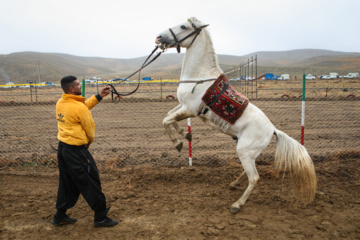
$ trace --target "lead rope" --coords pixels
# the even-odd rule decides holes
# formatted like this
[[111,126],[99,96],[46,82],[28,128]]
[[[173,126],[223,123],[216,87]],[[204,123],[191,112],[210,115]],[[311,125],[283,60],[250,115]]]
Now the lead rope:
[[[121,80],[119,81],[124,81],[128,79],[134,75],[139,72],[139,75],[137,87],[132,91],[128,93],[120,93],[118,92],[113,84],[108,84],[106,85],[111,87],[111,95],[113,103],[114,101],[114,95],[116,95],[119,99],[120,101],[120,96],[127,96],[132,94],[136,92],[138,89],[140,85],[140,78],[141,70],[145,68],[146,67],[160,56],[162,52],[158,52],[156,56],[148,62],[148,61],[150,58],[158,48],[158,46],[155,47],[155,48],[147,58],[144,62],[140,69],[139,69],[124,79],[116,78],[118,79],[112,79],[112,81],[116,81]],[[115,85],[119,84],[121,83],[118,83]]]

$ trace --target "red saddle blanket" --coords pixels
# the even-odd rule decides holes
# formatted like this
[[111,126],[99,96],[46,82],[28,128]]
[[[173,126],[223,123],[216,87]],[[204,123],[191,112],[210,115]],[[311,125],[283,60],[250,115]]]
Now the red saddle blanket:
[[225,74],[221,74],[215,81],[208,89],[202,98],[202,100],[207,107],[209,108],[219,117],[232,125],[240,118],[248,105],[249,101],[248,98],[240,93],[231,86]]

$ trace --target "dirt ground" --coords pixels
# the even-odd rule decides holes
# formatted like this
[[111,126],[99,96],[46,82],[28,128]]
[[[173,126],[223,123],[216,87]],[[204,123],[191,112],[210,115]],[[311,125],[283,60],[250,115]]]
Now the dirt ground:
[[57,168],[28,167],[6,168],[0,169],[1,186],[0,191],[1,204],[0,221],[0,231],[1,239],[360,239],[360,159],[331,159],[315,162],[318,179],[318,189],[314,201],[306,207],[291,204],[291,185],[288,178],[280,179],[273,174],[273,165],[257,165],[261,179],[245,206],[236,215],[229,212],[230,205],[240,197],[247,184],[240,186],[238,190],[230,190],[228,184],[236,178],[242,168],[235,163],[220,167],[134,167],[100,171],[103,190],[111,207],[109,215],[115,219],[119,220],[119,224],[113,228],[103,229],[94,228],[92,224],[93,213],[81,196],[76,206],[68,211],[69,215],[78,219],[76,224],[57,227],[51,225],[50,222],[54,214],[58,180]]
[[[193,143],[194,167],[186,167],[187,159],[186,145],[181,155],[176,152],[164,131],[161,121],[168,111],[177,105],[177,101],[141,101],[135,98],[134,101],[123,101],[116,105],[105,101],[92,111],[97,128],[96,139],[91,149],[101,171],[102,186],[110,208],[109,216],[121,222],[117,226],[107,229],[97,229],[93,227],[93,212],[81,196],[75,208],[68,210],[69,215],[78,219],[77,224],[58,227],[52,226],[50,222],[55,212],[58,178],[54,150],[49,146],[56,146],[56,122],[54,118],[54,104],[35,104],[7,103],[0,106],[0,134],[0,239],[178,239],[360,239],[360,161],[358,149],[360,136],[358,100],[328,101],[307,101],[305,144],[314,160],[318,178],[318,188],[314,202],[305,207],[291,204],[291,185],[288,178],[283,180],[276,177],[273,171],[274,140],[257,162],[261,179],[245,206],[235,215],[229,212],[231,204],[240,198],[247,185],[241,185],[238,190],[229,190],[229,184],[240,174],[241,166],[236,156],[234,141],[227,136],[211,131],[197,120],[193,121]],[[265,99],[254,101],[280,130],[299,140],[300,101],[271,101]]]

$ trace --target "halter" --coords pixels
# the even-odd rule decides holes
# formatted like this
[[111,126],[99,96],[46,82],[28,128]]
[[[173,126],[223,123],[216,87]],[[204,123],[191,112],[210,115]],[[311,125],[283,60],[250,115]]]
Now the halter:
[[188,20],[191,24],[194,29],[194,31],[189,34],[182,39],[180,40],[179,41],[171,28],[169,28],[169,30],[173,37],[175,41],[175,43],[168,47],[172,47],[176,46],[177,52],[180,53],[180,43],[187,39],[188,38],[194,35],[196,35],[195,36],[192,41],[190,45],[191,46],[197,37],[200,33],[202,29],[203,28],[200,28],[196,27],[194,23],[189,19]]

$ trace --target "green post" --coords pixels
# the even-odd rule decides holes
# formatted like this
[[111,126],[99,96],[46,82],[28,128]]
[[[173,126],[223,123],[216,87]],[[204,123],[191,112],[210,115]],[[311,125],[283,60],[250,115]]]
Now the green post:
[[82,96],[85,97],[85,77],[82,81]]
[[305,101],[305,97],[306,87],[306,76],[307,75],[303,74],[303,82],[302,97],[302,101]]

